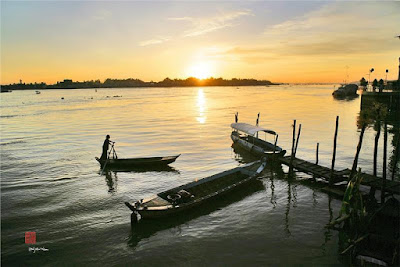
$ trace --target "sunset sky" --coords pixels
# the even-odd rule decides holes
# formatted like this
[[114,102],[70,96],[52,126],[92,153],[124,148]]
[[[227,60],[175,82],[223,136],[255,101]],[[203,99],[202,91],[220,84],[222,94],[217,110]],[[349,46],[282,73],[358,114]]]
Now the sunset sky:
[[1,84],[17,83],[21,79],[25,82],[40,82],[53,83],[65,79],[77,81],[112,78],[138,78],[145,81],[159,81],[165,78],[209,77],[266,79],[275,82],[331,82],[356,81],[363,77],[368,78],[368,69],[374,68],[371,78],[385,79],[385,70],[389,69],[388,79],[397,79],[400,53],[400,39],[394,37],[400,34],[400,2],[305,2],[301,1],[281,2],[228,1],[220,2],[188,1],[170,2],[166,1],[148,2],[127,1],[115,2],[85,1],[49,1],[9,2],[1,1]]

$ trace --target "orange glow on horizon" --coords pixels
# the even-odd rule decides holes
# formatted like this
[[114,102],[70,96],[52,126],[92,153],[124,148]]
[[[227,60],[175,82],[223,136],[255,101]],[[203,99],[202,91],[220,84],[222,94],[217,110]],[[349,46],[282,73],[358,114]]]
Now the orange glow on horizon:
[[186,75],[189,77],[194,77],[200,79],[204,79],[209,78],[214,76],[214,65],[209,62],[202,61],[194,64],[187,69],[186,71]]

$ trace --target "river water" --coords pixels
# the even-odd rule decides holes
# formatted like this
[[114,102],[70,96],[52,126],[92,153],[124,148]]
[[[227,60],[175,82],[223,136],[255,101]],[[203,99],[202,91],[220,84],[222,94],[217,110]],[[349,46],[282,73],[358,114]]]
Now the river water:
[[[102,264],[169,265],[230,265],[347,264],[339,255],[338,232],[323,228],[329,221],[337,216],[341,201],[319,191],[316,187],[288,181],[283,174],[288,168],[266,170],[258,182],[230,196],[226,196],[198,211],[162,222],[141,223],[131,228],[130,212],[123,203],[154,195],[161,191],[238,166],[248,161],[249,155],[243,153],[237,154],[231,147],[230,128],[235,112],[239,112],[239,122],[254,123],[260,111],[260,126],[270,128],[279,134],[279,145],[290,151],[293,119],[302,124],[297,156],[314,162],[316,143],[319,143],[319,163],[330,167],[336,115],[340,115],[336,169],[351,168],[358,140],[357,119],[360,109],[360,98],[349,100],[335,100],[331,95],[333,85],[284,85],[266,87],[129,88],[124,89],[43,90],[40,95],[30,90],[1,94],[1,241],[2,264],[7,265],[39,264],[43,265],[66,264],[80,264],[98,265],[99,260]],[[110,172],[100,175],[100,168],[94,157],[101,155],[101,147],[106,134],[110,134],[120,158],[128,157],[181,155],[169,171]],[[372,161],[374,130],[369,128],[366,132],[359,162],[363,171],[372,173]],[[36,245],[25,244],[25,232],[36,232]],[[28,252],[30,247],[45,248],[49,251]],[[392,137],[389,133],[388,152],[392,153]],[[307,174],[297,173],[298,178],[307,178]],[[380,176],[383,163],[379,160],[378,167]]]

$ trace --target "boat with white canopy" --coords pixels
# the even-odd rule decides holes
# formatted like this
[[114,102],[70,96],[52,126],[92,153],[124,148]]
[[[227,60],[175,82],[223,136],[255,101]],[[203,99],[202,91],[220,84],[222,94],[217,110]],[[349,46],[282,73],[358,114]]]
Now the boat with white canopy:
[[[287,150],[283,150],[281,147],[277,146],[278,135],[275,131],[267,129],[262,127],[256,126],[251,125],[247,123],[238,123],[236,114],[236,123],[232,123],[231,126],[233,130],[231,134],[231,138],[233,142],[251,153],[257,156],[263,157],[264,156],[270,157],[273,156],[284,156]],[[267,141],[259,138],[260,133],[264,133],[266,138],[267,134],[273,136],[273,143]],[[257,123],[258,125],[258,118]]]

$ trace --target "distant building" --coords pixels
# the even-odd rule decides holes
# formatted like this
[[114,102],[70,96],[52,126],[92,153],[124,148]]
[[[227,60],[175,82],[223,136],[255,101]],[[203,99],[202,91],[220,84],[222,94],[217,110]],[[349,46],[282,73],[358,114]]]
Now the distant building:
[[64,81],[60,82],[60,84],[67,85],[68,85],[72,84],[72,80],[68,79],[64,79]]
[[73,81],[70,79],[64,79],[63,81],[57,82],[57,84],[56,88],[74,88],[72,87],[73,85]]

